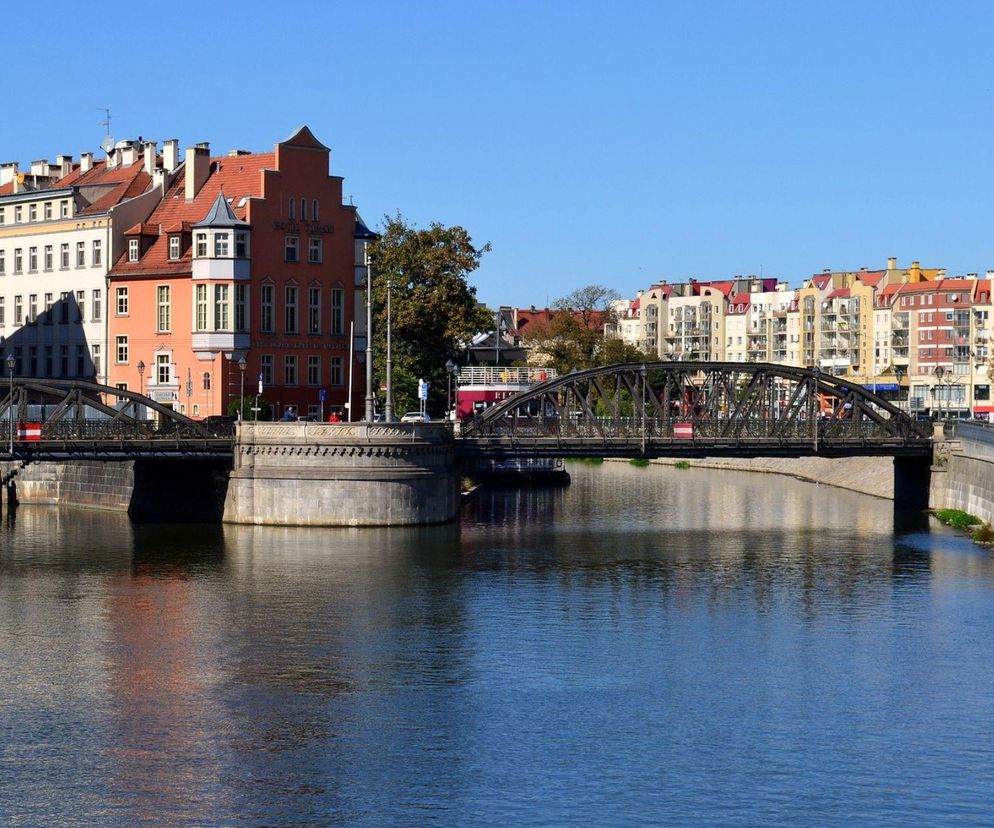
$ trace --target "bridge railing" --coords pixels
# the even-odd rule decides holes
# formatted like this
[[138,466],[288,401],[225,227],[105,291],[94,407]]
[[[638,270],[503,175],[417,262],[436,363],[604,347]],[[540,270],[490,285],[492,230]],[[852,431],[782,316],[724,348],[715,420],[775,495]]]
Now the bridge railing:
[[[117,421],[104,418],[79,421],[33,422],[15,421],[13,438],[16,443],[35,440],[65,442],[92,441],[166,441],[216,439],[229,440],[234,438],[234,422],[196,422],[186,423],[174,421]],[[11,437],[11,422],[3,419],[0,423],[0,445],[7,443]]]

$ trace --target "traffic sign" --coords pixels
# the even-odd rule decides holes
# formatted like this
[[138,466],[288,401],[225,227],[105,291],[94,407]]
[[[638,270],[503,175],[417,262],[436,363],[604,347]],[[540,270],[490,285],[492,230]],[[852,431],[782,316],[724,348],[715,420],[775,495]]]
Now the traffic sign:
[[323,403],[324,402],[326,401],[326,396],[327,394],[326,389],[322,388],[319,391],[319,401]]

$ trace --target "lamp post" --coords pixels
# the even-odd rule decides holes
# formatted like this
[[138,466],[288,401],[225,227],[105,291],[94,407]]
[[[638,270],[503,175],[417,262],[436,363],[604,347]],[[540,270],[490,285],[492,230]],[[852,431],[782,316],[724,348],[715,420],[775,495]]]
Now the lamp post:
[[364,418],[366,422],[372,422],[374,417],[373,411],[374,407],[373,384],[373,361],[372,341],[373,331],[372,322],[373,318],[372,309],[372,289],[371,268],[369,254],[369,245],[367,241],[365,248],[366,294],[366,347],[365,351],[366,363],[366,390]]
[[452,359],[448,359],[445,366],[448,376],[448,384],[447,401],[446,418],[451,419],[452,399],[452,381],[456,366]]
[[386,396],[384,412],[386,422],[393,422],[394,419],[393,412],[392,379],[392,310],[391,303],[392,281],[388,279],[387,284],[387,325],[386,348]]
[[644,363],[639,367],[639,372],[641,380],[641,415],[642,423],[641,446],[641,452],[644,456],[646,448],[646,413],[645,409],[646,401],[646,379],[647,369]]
[[16,361],[13,355],[9,354],[6,360],[6,364],[8,368],[10,383],[10,394],[8,404],[9,445],[9,455],[13,457],[14,423],[14,413],[13,409],[14,399],[14,370]]
[[145,363],[140,360],[136,367],[139,374],[140,380],[140,392],[143,396],[144,394],[143,375],[146,367]]
[[940,365],[939,365],[934,368],[934,373],[937,379],[938,385],[938,390],[937,394],[938,400],[938,406],[939,420],[942,420],[943,417],[942,380],[946,370]]
[[898,407],[901,408],[901,390],[902,392],[901,384],[906,372],[905,366],[895,366],[895,376],[896,374],[898,388],[897,393],[897,399]]
[[244,356],[239,359],[238,364],[240,371],[240,392],[238,416],[240,422],[243,418],[244,396],[244,389],[245,373],[247,366],[247,361]]

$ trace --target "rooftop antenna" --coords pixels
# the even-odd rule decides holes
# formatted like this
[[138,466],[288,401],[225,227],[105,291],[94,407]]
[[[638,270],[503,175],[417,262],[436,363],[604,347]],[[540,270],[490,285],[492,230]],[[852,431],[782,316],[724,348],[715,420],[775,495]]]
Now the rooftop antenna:
[[99,123],[105,128],[105,136],[101,142],[101,147],[108,155],[112,151],[115,143],[110,131],[111,121],[111,110],[108,108],[98,107],[98,110],[105,113],[105,119]]

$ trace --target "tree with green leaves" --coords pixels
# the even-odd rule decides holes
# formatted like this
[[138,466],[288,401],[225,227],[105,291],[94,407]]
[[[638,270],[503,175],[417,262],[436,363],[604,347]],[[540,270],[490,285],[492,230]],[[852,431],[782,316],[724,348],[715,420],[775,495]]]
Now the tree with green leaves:
[[491,249],[489,242],[477,248],[466,228],[458,226],[447,227],[437,222],[424,229],[409,224],[399,212],[393,216],[385,216],[380,239],[370,245],[370,257],[373,273],[375,371],[378,385],[385,382],[387,311],[387,285],[391,285],[394,410],[398,416],[417,407],[417,378],[429,381],[429,411],[437,415],[444,410],[448,378],[445,366],[448,360],[458,361],[465,344],[476,334],[491,326],[490,312],[478,303],[475,288],[468,283],[468,276],[478,268],[483,255]]

